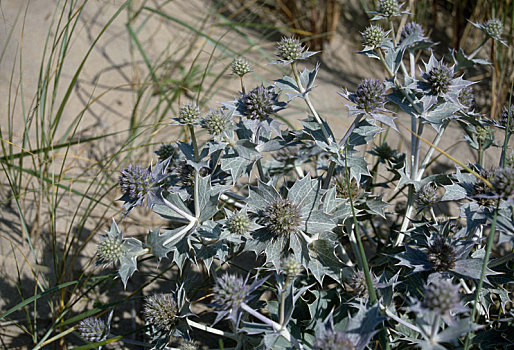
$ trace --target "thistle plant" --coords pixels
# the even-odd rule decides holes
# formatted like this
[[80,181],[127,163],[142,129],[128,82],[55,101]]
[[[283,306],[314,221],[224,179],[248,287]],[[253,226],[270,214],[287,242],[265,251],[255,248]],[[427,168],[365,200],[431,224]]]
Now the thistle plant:
[[100,342],[106,339],[109,335],[109,327],[102,319],[94,317],[88,317],[80,322],[78,326],[78,331],[83,339],[87,341],[92,343],[96,342]]
[[[310,97],[316,93],[316,80],[320,65],[310,66],[305,60],[313,55],[299,39],[285,36],[276,46],[276,54],[285,74],[273,81],[261,81],[246,91],[243,78],[252,68],[241,56],[231,62],[232,74],[241,81],[241,94],[210,108],[204,117],[194,104],[180,105],[177,123],[188,132],[175,143],[162,145],[156,152],[159,162],[150,168],[131,166],[121,171],[120,184],[128,210],[146,201],[148,209],[166,222],[139,237],[125,238],[115,223],[98,244],[98,263],[115,269],[124,283],[151,257],[177,272],[171,292],[147,297],[143,312],[150,344],[155,347],[171,343],[184,348],[199,348],[191,328],[226,339],[237,349],[385,349],[414,347],[443,349],[447,344],[471,346],[474,332],[493,332],[490,314],[510,311],[506,299],[508,278],[495,276],[508,268],[510,256],[492,259],[496,226],[501,233],[499,241],[512,243],[513,172],[509,155],[498,167],[484,168],[498,145],[492,128],[498,127],[509,138],[510,113],[492,123],[479,113],[467,68],[485,63],[462,50],[436,54],[421,25],[407,21],[396,42],[397,16],[406,14],[398,1],[382,0],[372,20],[388,22],[387,32],[376,21],[363,31],[361,57],[379,60],[386,76],[382,81],[371,75],[355,86],[338,92],[347,102],[349,126],[342,133],[334,131]],[[471,164],[439,146],[454,124],[463,128],[468,146],[479,151],[479,164]],[[431,167],[437,153],[453,161],[451,170],[443,174]],[[282,121],[289,112],[302,114],[300,129],[293,129]],[[497,40],[501,32],[489,22],[487,38]],[[203,308],[201,313],[193,314],[188,307],[189,298]],[[410,143],[397,135],[408,128]],[[432,128],[436,136],[428,141],[427,128]],[[401,138],[407,149],[395,148]],[[245,278],[231,270],[245,269]],[[446,207],[454,209],[450,220]],[[428,57],[427,62],[419,62],[419,57]],[[470,319],[465,315],[472,308]]]

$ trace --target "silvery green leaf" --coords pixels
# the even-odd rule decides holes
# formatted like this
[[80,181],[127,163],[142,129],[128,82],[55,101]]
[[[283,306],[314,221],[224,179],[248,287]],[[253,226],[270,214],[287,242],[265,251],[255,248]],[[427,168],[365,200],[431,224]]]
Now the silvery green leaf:
[[259,181],[258,186],[250,186],[249,195],[247,202],[250,209],[257,212],[262,209],[263,209],[270,203],[282,197],[280,195],[275,188],[269,185]]
[[415,107],[410,103],[401,91],[395,88],[391,93],[387,95],[388,100],[397,105],[405,112],[411,116],[420,117],[416,110],[417,109],[421,110],[422,108],[421,103],[415,101],[417,100],[415,95],[407,89],[405,87],[404,89],[409,95],[414,103],[415,103]]
[[454,201],[466,198],[467,194],[466,190],[461,186],[457,184],[453,184],[451,185],[444,185],[443,188],[445,189],[445,193],[441,199],[441,201]]
[[313,89],[313,85],[317,75],[319,68],[319,62],[318,62],[313,70],[308,71],[310,70],[305,69],[301,72],[300,76],[300,80],[305,90],[306,90],[304,94],[305,95]]
[[240,177],[244,175],[249,176],[254,164],[256,160],[249,160],[239,156],[235,151],[231,150],[227,150],[220,160],[221,168],[222,170],[230,173],[235,184],[238,181]]
[[339,243],[328,240],[320,239],[312,242],[309,246],[311,259],[308,263],[308,268],[315,278],[321,284],[324,276],[327,275],[342,284],[341,275],[341,271],[345,266],[339,258],[335,254],[335,246]]
[[367,48],[365,47],[363,51],[357,52],[357,54],[360,54],[366,56],[370,58],[372,58],[380,60],[380,57],[375,52],[373,48]]
[[424,120],[431,124],[437,132],[440,132],[442,126],[446,124],[448,120],[456,118],[455,113],[460,110],[460,107],[453,103],[446,102],[441,104],[437,106],[426,114],[422,116]]
[[272,326],[266,324],[242,321],[241,324],[241,330],[244,330],[245,333],[252,335],[267,333],[273,333],[274,331]]
[[[160,234],[160,229],[158,228],[149,232],[146,242],[146,246],[151,249],[151,253],[159,260],[167,256],[169,252],[173,249],[173,246],[187,235],[190,231],[186,231],[179,234],[185,228],[181,227],[173,230],[164,230],[162,234]],[[177,237],[165,245],[163,244],[172,237]]]
[[368,165],[364,157],[348,154],[346,159],[342,158],[335,161],[340,165],[344,167],[348,167],[350,171],[350,179],[354,178],[359,184],[362,175],[371,176],[368,169]]
[[123,283],[125,288],[128,280],[133,274],[137,269],[137,258],[142,255],[146,253],[146,251],[143,247],[142,242],[134,238],[129,238],[123,240],[123,245],[125,249],[123,257],[120,260],[120,265],[118,269],[118,274],[121,279]]
[[451,50],[451,55],[455,64],[455,71],[463,70],[474,66],[477,64],[486,65],[490,65],[492,64],[488,61],[484,59],[479,59],[471,58],[467,55],[466,55],[462,49],[463,48],[459,48],[458,52],[454,49]]
[[[457,274],[463,276],[467,278],[476,280],[480,279],[481,272],[483,263],[483,259],[464,259],[462,260],[457,260],[455,263],[455,267],[450,270]],[[484,282],[489,283],[487,276],[498,274],[492,270],[487,267]]]
[[362,119],[359,123],[355,129],[352,132],[348,140],[349,145],[357,146],[367,144],[383,129],[379,127],[370,123],[366,119]]
[[218,206],[217,208],[218,200],[218,194],[216,190],[212,188],[210,180],[211,176],[210,175],[205,177],[199,176],[198,187],[199,199],[198,197],[200,212],[198,219],[201,223],[202,222],[207,220],[214,216],[218,211]]
[[399,46],[395,48],[388,48],[385,57],[385,62],[388,67],[390,71],[396,74],[401,65],[403,56],[405,51],[405,49],[401,46]]
[[285,92],[288,97],[289,101],[296,97],[300,97],[303,96],[294,78],[289,76],[283,76],[281,79],[275,80],[275,86],[279,88],[281,91]]
[[439,343],[446,343],[457,344],[459,337],[467,333],[476,329],[477,328],[473,323],[469,317],[464,319],[459,319],[453,327],[448,327],[444,330],[442,332],[438,333],[435,340]]
[[297,180],[289,190],[287,198],[298,205],[300,208],[302,216],[306,215],[310,212],[316,209],[319,205],[320,200],[324,191],[321,189],[321,185],[319,180],[311,178],[310,174],[307,174],[304,178]]
[[413,268],[412,273],[423,271],[428,271],[432,269],[432,264],[428,261],[425,253],[418,249],[412,248],[409,246],[405,246],[405,252],[394,255],[393,257],[400,260],[397,264],[400,265],[405,266],[409,268]]
[[[159,203],[154,205],[152,210],[161,216],[166,219],[175,220],[175,219],[182,220],[186,218],[184,214],[188,216],[192,217],[193,215],[187,207],[179,195],[176,193],[164,192],[164,190],[161,194]],[[167,205],[166,201],[169,203]]]
[[326,231],[330,231],[335,228],[335,224],[332,218],[332,216],[325,213],[321,210],[314,210],[309,213],[305,219],[305,228],[306,232],[313,234],[317,233],[321,233]]
[[389,204],[389,203],[384,202],[381,197],[367,197],[365,201],[366,201],[366,205],[368,209],[367,211],[371,214],[377,214],[381,216],[385,219],[385,208],[390,205]]
[[[327,144],[330,144],[330,140],[325,136],[318,122],[317,123],[313,116],[309,116],[308,118],[301,121],[304,127],[303,131],[313,139],[313,140]],[[332,139],[335,139],[331,129],[327,123],[323,121],[324,128]]]

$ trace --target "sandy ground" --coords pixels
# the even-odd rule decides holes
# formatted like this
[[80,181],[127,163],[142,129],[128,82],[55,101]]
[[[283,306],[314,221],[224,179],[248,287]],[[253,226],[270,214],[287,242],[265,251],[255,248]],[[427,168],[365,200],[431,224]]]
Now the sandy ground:
[[[194,33],[175,22],[144,10],[130,22],[145,53],[144,58],[130,37],[127,14],[123,13],[113,22],[92,50],[72,90],[56,135],[61,136],[77,115],[84,114],[76,134],[83,138],[108,133],[123,132],[93,145],[72,147],[70,175],[79,174],[84,165],[81,159],[93,169],[105,155],[125,140],[130,119],[136,115],[142,118],[156,105],[157,98],[147,91],[140,102],[136,99],[138,89],[151,81],[145,59],[160,67],[155,73],[160,77],[165,76],[166,58],[172,63],[178,62],[187,70],[196,56],[199,66],[211,65],[207,82],[213,81],[215,74],[223,71],[231,62],[230,54],[222,46],[238,51],[247,48],[249,42],[257,44],[246,55],[253,63],[255,72],[245,83],[250,87],[279,77],[278,67],[265,64],[272,59],[274,44],[272,40],[264,40],[256,30],[245,30],[245,38],[221,25],[222,21],[214,15],[208,0],[172,1],[152,1],[148,6],[154,8],[165,3],[161,10],[179,20],[201,30],[224,45],[215,46],[206,38],[194,39]],[[0,126],[4,135],[12,119],[14,144],[21,139],[23,131],[23,109],[35,108],[39,103],[35,98],[41,61],[49,28],[55,28],[53,13],[57,0],[0,0],[0,45],[3,57],[0,63]],[[18,284],[25,297],[32,296],[35,285],[31,268],[39,270],[43,285],[55,279],[50,267],[52,256],[49,252],[53,239],[45,236],[48,220],[44,198],[39,206],[27,195],[21,202],[27,215],[29,233],[33,240],[35,254],[31,255],[16,208],[6,185],[7,179],[2,178],[0,192],[3,203],[0,218],[0,311],[20,302]],[[314,105],[333,127],[336,135],[342,135],[350,124],[343,99],[336,94],[343,86],[352,91],[363,78],[376,77],[383,78],[383,73],[377,62],[354,55],[360,49],[359,34],[363,18],[356,1],[346,3],[335,38],[324,50],[316,89],[311,95]],[[61,99],[90,46],[105,24],[123,2],[95,0],[86,5],[69,44],[56,101]],[[97,207],[83,225],[77,237],[77,244],[88,242],[70,271],[78,276],[95,252],[95,234],[107,229],[109,217],[121,218],[119,206]],[[85,205],[70,193],[64,194],[56,216],[56,233],[68,232],[78,225],[71,218],[76,208]],[[203,108],[204,112],[220,102],[233,99],[239,92],[239,81],[225,72],[217,82],[209,104]],[[442,149],[450,147],[460,161],[474,161],[475,157],[462,142],[462,131],[453,127]],[[17,328],[3,321],[0,347],[20,346],[28,341]],[[122,225],[128,235],[140,233],[141,227],[152,228],[158,223],[141,211]],[[160,126],[152,130],[152,142],[173,141],[178,135],[168,127]],[[286,116],[298,127],[298,120],[305,117],[305,106],[296,100]],[[393,147],[403,148],[410,136],[401,134],[391,134],[389,141]],[[51,312],[42,302],[37,318],[48,320]],[[127,327],[134,327],[135,313],[139,306],[126,309],[133,321],[124,321]],[[57,235],[54,244],[62,254],[62,238]],[[409,127],[411,121],[401,115],[397,122]],[[153,157],[147,153],[138,155],[142,161],[149,161]],[[141,280],[136,278],[126,289],[133,290]],[[166,118],[172,117],[178,106],[176,101]],[[191,52],[185,54],[185,46],[194,41]],[[138,10],[143,2],[133,1],[133,8]],[[181,73],[178,69],[171,78],[182,79]],[[498,160],[487,157],[486,163],[491,166]],[[111,168],[115,180],[118,169],[114,163]],[[20,313],[11,319],[23,320],[24,315]],[[434,131],[427,130],[428,139],[432,139]],[[84,185],[76,184],[74,188],[80,190]],[[130,228],[137,219],[137,229]],[[121,320],[122,316],[115,316],[115,322]],[[57,169],[60,164],[57,160],[53,166]],[[313,61],[306,64],[312,68]],[[78,311],[86,306],[77,306]]]

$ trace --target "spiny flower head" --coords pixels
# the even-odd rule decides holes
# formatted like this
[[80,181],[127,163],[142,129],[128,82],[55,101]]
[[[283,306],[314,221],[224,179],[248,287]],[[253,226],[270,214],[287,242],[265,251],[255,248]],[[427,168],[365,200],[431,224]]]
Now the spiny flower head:
[[501,198],[508,200],[514,196],[514,168],[508,166],[503,168],[497,168],[491,171],[489,178],[490,183],[492,184],[494,193]]
[[[353,289],[353,293],[362,298],[367,298],[368,296],[368,290],[366,282],[366,278],[364,273],[363,271],[359,269],[354,272],[351,277],[349,283],[350,287]],[[371,275],[372,283],[375,287],[377,283],[377,279],[372,273]]]
[[387,142],[383,142],[382,144],[378,145],[376,145],[370,153],[371,153],[379,157],[380,161],[383,162],[390,160],[392,160],[395,156],[396,155],[394,150],[389,146]]
[[232,71],[233,74],[241,77],[248,73],[252,72],[250,63],[244,58],[242,57],[238,57],[233,60],[231,65]]
[[305,50],[304,46],[300,43],[299,39],[290,37],[292,38],[283,37],[277,46],[279,59],[280,58],[285,61],[294,61],[300,59],[302,56],[302,54]]
[[172,144],[165,143],[160,146],[158,150],[156,151],[155,152],[159,158],[159,161],[163,161],[175,155],[177,151],[176,145]]
[[159,329],[168,332],[172,330],[178,321],[178,309],[177,304],[172,294],[155,294],[147,297],[144,309],[145,318],[147,323],[153,325]]
[[335,177],[336,183],[336,193],[338,197],[346,199],[349,199],[351,193],[351,197],[353,201],[354,200],[359,196],[360,192],[360,188],[358,182],[353,178],[351,179],[350,184],[350,192],[348,190],[347,181],[345,177],[341,176],[337,176]]
[[424,36],[425,34],[423,28],[418,23],[414,22],[407,22],[402,29],[401,34],[400,42],[401,42],[411,35],[416,34],[420,36]]
[[231,128],[232,124],[231,118],[221,109],[211,110],[211,111],[202,121],[202,126],[207,129],[207,130],[213,137],[217,137],[223,134],[226,130]]
[[430,206],[438,202],[439,201],[439,197],[437,193],[437,187],[438,186],[433,183],[428,183],[419,190],[416,195],[416,202],[417,206],[421,208],[423,207]]
[[356,91],[352,96],[354,101],[357,105],[357,107],[368,112],[372,112],[382,108],[386,100],[385,93],[385,85],[380,80],[376,79],[365,79],[358,87]]
[[[194,185],[195,172],[195,168],[191,165],[186,162],[188,161],[182,161],[178,166],[176,170],[178,175],[179,176],[181,180],[183,185],[187,187],[193,187]],[[206,176],[209,172],[208,168],[202,167],[199,174],[201,176]]]
[[105,267],[116,264],[125,254],[125,248],[123,242],[123,238],[120,236],[106,235],[102,241],[98,244],[97,249],[97,254],[98,264],[102,264]]
[[508,105],[504,106],[498,120],[498,126],[503,127],[501,128],[506,128],[509,121],[509,114],[510,116],[510,120],[509,127],[511,132],[514,132],[514,104],[509,107]]
[[362,34],[362,38],[363,44],[365,47],[375,48],[379,46],[385,38],[386,34],[382,28],[378,25],[372,25],[368,27],[360,34]]
[[460,300],[458,289],[458,286],[453,284],[450,280],[441,279],[435,281],[427,286],[425,289],[424,299],[422,306],[437,313],[442,316],[447,315],[451,311],[459,306]]
[[429,71],[427,75],[427,79],[430,86],[432,92],[437,95],[440,95],[448,92],[450,86],[454,75],[453,69],[443,64],[438,64]]
[[242,98],[243,104],[244,113],[248,118],[252,119],[267,120],[272,114],[276,112],[276,108],[275,107],[278,103],[278,95],[275,91],[274,87],[272,86],[265,87],[262,85],[257,87],[252,90]]
[[301,272],[302,268],[301,264],[292,257],[288,257],[282,261],[281,268],[285,275],[289,277],[294,277],[298,276]]
[[500,19],[493,18],[484,23],[483,27],[486,34],[490,36],[491,37],[500,37],[503,33],[503,24]]
[[440,272],[445,271],[449,271],[455,267],[456,255],[456,251],[454,247],[450,245],[444,237],[439,236],[434,239],[434,241],[429,245],[428,249],[427,254],[429,262],[431,263],[434,269]]
[[331,330],[326,330],[320,334],[316,337],[316,341],[314,345],[314,349],[319,350],[355,350],[356,347],[353,342],[348,335],[342,332]]
[[79,322],[78,330],[82,338],[89,342],[93,343],[102,341],[106,339],[108,335],[109,331],[107,324],[101,319],[94,317],[89,317]]
[[200,116],[200,111],[199,107],[194,104],[185,104],[180,107],[179,112],[179,120],[181,124],[189,125],[193,125],[197,124],[199,116]]
[[119,178],[119,182],[123,192],[127,195],[132,199],[137,200],[142,200],[150,191],[154,183],[154,179],[150,170],[151,169],[141,168],[136,165],[130,165],[121,171]]
[[460,93],[458,98],[460,103],[466,107],[471,109],[475,107],[476,103],[475,97],[472,86],[465,87],[467,88],[462,89]]
[[242,212],[240,212],[236,214],[227,219],[227,220],[226,224],[229,231],[234,234],[241,235],[242,235],[248,232],[247,231],[250,225],[250,220],[246,213]]
[[398,0],[380,0],[379,3],[378,12],[380,12],[383,16],[388,17],[394,16],[394,15],[398,14],[400,7],[397,1]]
[[[496,201],[494,198],[494,194],[489,186],[481,179],[477,178],[473,185],[472,198],[480,205],[485,207],[489,207],[495,205]],[[491,175],[491,171],[483,169],[480,171],[480,175],[484,178],[489,181]]]
[[216,285],[213,287],[214,303],[225,309],[236,309],[247,299],[250,290],[243,278],[230,274],[225,274],[216,280]]
[[288,199],[279,198],[267,206],[263,214],[263,223],[276,237],[288,235],[299,230],[301,223],[300,207]]

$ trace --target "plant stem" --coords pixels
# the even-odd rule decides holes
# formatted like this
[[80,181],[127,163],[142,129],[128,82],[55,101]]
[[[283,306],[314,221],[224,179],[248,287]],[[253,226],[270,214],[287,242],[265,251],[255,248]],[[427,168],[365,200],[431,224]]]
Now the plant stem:
[[[500,203],[500,199],[498,199],[494,212],[492,221],[491,228],[487,241],[486,246],[486,251],[484,257],[479,281],[475,292],[475,296],[473,308],[471,316],[471,321],[475,322],[481,291],[486,273],[491,252],[494,241],[498,212],[499,207]],[[469,350],[471,344],[471,340],[470,335],[474,333],[473,331],[467,334],[465,342],[464,350]]]
[[410,74],[412,79],[415,79],[416,68],[415,63],[415,56],[413,52],[409,50],[409,54],[410,68]]
[[213,334],[222,336],[235,340],[239,339],[238,338],[236,334],[224,331],[214,328],[195,322],[188,319],[186,319],[189,326],[208,332]]
[[285,305],[286,291],[289,286],[290,282],[290,278],[291,277],[287,276],[284,285],[284,287],[281,293],[280,298],[280,306],[279,319],[279,323],[282,327],[284,326],[285,316]]
[[510,136],[510,130],[513,129],[512,126],[514,121],[512,116],[513,112],[512,107],[511,109],[512,103],[512,95],[514,84],[514,82],[511,86],[510,90],[510,94],[508,106],[508,112],[507,123],[505,126],[505,133],[504,144],[502,148],[502,151],[500,161],[500,167],[504,167],[505,165],[506,152],[508,147],[508,143]]
[[286,328],[261,314],[243,302],[240,306],[243,310],[247,312],[264,323],[272,327],[275,331],[280,333],[280,335],[300,349],[303,349],[303,347],[289,332]]
[[240,82],[241,86],[242,94],[246,94],[245,89],[244,83],[243,80],[243,76],[240,76]]
[[[199,192],[199,170],[195,166],[194,188],[194,201],[195,217],[198,219],[200,215]],[[199,163],[199,151],[197,142],[193,125],[188,125],[191,137],[191,141],[193,146],[195,163]]]
[[473,59],[478,53],[488,40],[490,38],[486,36],[484,40],[480,43],[478,47],[472,51],[472,52],[468,57],[469,59]]

